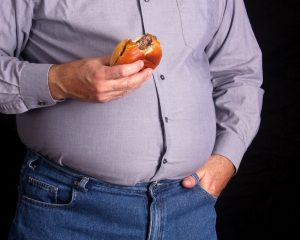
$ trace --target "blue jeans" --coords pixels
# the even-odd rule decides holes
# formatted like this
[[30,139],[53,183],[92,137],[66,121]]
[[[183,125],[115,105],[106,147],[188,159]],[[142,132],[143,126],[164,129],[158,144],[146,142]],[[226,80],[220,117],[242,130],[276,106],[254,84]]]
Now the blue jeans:
[[16,240],[128,240],[158,239],[163,240],[212,240],[217,239],[215,229],[216,215],[214,207],[216,200],[198,185],[191,189],[182,188],[179,180],[165,180],[147,183],[140,183],[133,186],[122,186],[100,181],[67,168],[58,165],[29,150],[21,170],[19,192],[19,199],[16,214],[12,225],[9,240]]

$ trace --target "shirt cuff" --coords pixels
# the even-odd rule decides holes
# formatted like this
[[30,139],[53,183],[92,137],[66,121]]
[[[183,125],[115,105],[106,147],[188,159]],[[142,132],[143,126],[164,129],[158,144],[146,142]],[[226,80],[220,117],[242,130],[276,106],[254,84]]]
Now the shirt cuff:
[[56,102],[51,96],[48,84],[48,74],[49,70],[52,65],[50,64],[41,64],[29,63],[24,66],[21,73],[20,86],[20,92],[23,99],[25,105],[27,106],[28,110],[36,108],[51,106],[56,104]]
[[232,133],[222,133],[217,135],[215,145],[212,154],[218,154],[223,156],[227,158],[232,162],[235,167],[236,171],[237,171],[241,162],[243,156],[247,149],[244,143],[239,137]]

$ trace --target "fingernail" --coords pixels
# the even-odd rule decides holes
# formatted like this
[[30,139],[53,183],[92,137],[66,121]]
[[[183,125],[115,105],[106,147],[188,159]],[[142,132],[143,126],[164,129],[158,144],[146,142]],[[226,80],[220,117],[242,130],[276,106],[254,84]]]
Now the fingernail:
[[143,60],[142,62],[141,60],[139,64],[141,69],[142,67],[143,69],[144,64]]

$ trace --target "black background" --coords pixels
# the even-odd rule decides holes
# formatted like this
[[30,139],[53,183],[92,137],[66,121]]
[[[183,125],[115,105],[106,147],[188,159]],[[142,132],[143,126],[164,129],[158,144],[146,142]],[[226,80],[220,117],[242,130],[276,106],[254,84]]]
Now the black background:
[[[300,29],[298,15],[300,11],[298,1],[288,1],[256,0],[245,0],[248,13],[254,31],[263,53],[264,73],[264,79],[263,88],[265,92],[261,126],[259,132],[244,157],[238,172],[231,181],[218,200],[216,207],[218,215],[217,230],[220,239],[240,240],[247,239],[299,239],[296,223],[300,221],[298,208],[297,193],[299,186],[297,176],[297,163],[300,159],[299,128],[300,121],[299,116],[300,80],[299,76],[300,66],[298,59],[299,53],[299,40],[296,36],[296,31]],[[0,239],[5,240],[15,211],[19,170],[25,150],[24,146],[20,142],[17,136],[15,125],[15,115],[0,115],[0,158],[2,176],[1,181],[1,194]]]

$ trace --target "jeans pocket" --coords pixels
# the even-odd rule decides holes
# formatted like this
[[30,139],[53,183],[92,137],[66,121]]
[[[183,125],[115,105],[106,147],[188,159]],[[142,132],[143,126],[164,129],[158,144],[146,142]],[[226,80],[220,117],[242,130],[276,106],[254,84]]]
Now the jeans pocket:
[[54,208],[69,207],[73,204],[76,194],[76,189],[72,186],[68,186],[56,185],[52,183],[48,183],[47,181],[39,179],[35,176],[26,176],[21,185],[21,198],[22,202],[42,207],[50,207]]
[[42,207],[68,207],[72,205],[75,199],[76,195],[76,187],[71,179],[67,181],[65,177],[57,172],[52,168],[42,163],[41,159],[35,156],[26,157],[26,164],[22,171],[20,180],[19,191],[21,201],[25,203]]
[[206,46],[213,35],[216,15],[215,13],[217,1],[211,0],[177,0],[177,4],[180,15],[181,20],[182,32],[185,43],[188,46],[195,49],[198,45],[202,43],[202,45]]
[[200,184],[199,182],[196,186],[196,187],[199,191],[200,193],[204,195],[208,198],[212,200],[214,202],[216,202],[218,198],[214,196],[211,194],[200,185]]

